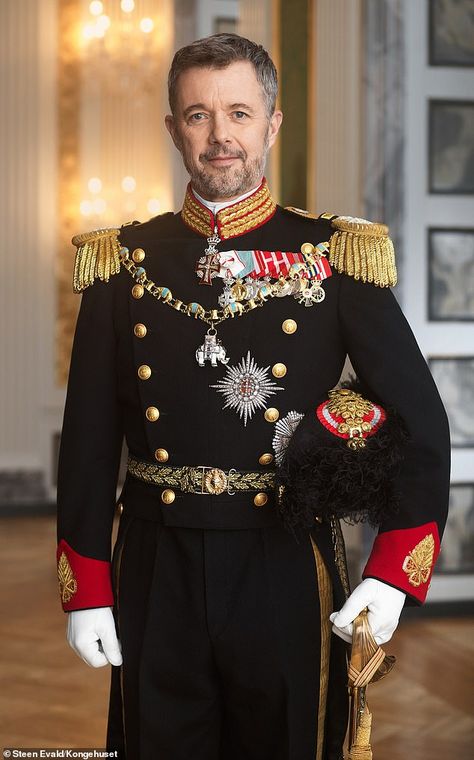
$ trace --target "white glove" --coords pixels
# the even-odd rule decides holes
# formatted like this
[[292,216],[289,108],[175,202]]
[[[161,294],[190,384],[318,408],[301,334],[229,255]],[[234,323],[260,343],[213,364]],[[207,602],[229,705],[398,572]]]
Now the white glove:
[[117,638],[114,619],[111,607],[95,608],[68,612],[67,638],[70,645],[79,656],[89,665],[97,668],[110,664],[118,666],[122,664],[122,660],[120,644]]
[[380,645],[390,640],[398,624],[399,619],[406,597],[405,593],[377,579],[367,578],[358,585],[349,597],[339,612],[335,612],[330,615],[330,619],[333,624],[333,632],[350,644],[352,637],[352,623],[357,616],[364,608],[368,606],[368,622],[376,642]]

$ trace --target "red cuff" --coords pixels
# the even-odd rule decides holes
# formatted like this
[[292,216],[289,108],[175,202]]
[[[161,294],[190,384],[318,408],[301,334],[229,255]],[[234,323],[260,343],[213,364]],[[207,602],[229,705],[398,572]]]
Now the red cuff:
[[92,607],[113,606],[114,602],[111,581],[110,562],[84,557],[73,550],[65,540],[61,538],[57,550],[58,575],[61,599],[64,611],[70,611]]
[[425,601],[434,565],[439,554],[440,543],[437,525],[434,521],[417,527],[380,533],[375,539],[372,551],[363,573],[363,578],[372,577],[386,582],[413,597],[421,603]]

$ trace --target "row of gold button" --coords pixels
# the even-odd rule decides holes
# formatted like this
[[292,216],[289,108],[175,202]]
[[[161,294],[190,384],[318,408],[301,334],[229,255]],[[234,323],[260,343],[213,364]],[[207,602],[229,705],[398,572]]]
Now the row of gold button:
[[[152,371],[149,365],[144,364],[139,366],[137,371],[138,377],[142,380],[147,380],[151,377]],[[169,452],[164,448],[160,447],[155,450],[154,455],[156,460],[161,463],[166,463],[169,458]],[[147,335],[147,328],[145,324],[141,323],[134,324],[133,333],[137,338],[142,339]],[[145,414],[147,418],[150,422],[156,422],[159,418],[159,410],[155,407],[148,407]],[[145,255],[143,249],[136,249],[131,256],[136,263],[140,263],[144,259]]]
[[[161,499],[163,503],[167,505],[171,505],[175,501],[176,495],[175,491],[172,489],[164,489],[161,495]],[[263,492],[259,492],[254,496],[253,502],[256,507],[260,507],[265,505],[268,501],[268,495]]]
[[[148,380],[151,376],[152,372],[150,365],[143,364],[138,367],[137,373],[139,378],[144,381]],[[145,412],[146,419],[150,422],[155,422],[159,419],[160,413],[158,408],[154,406],[149,406]],[[147,327],[142,323],[137,323],[134,327],[134,334],[137,338],[141,339],[145,337],[147,333]],[[137,247],[132,254],[132,258],[135,263],[141,263],[145,258],[145,253],[143,249]],[[136,299],[141,298],[145,292],[141,285],[135,284],[132,289],[132,296]],[[157,461],[167,461],[168,455],[165,449],[156,449],[155,457],[158,451],[161,458]]]
[[[175,491],[171,489],[165,489],[161,495],[161,499],[163,503],[167,505],[171,505],[175,501],[176,495]],[[254,498],[253,502],[256,507],[264,506],[267,502],[268,498],[267,494],[263,492],[258,492]],[[117,506],[117,511],[120,516],[123,512],[123,504],[119,503]]]

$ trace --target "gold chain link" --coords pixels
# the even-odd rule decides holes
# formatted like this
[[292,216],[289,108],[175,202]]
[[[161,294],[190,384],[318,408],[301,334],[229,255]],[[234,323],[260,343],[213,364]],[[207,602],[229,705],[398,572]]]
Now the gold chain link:
[[137,283],[141,285],[153,296],[177,311],[193,318],[198,319],[212,326],[216,326],[230,317],[240,316],[264,305],[268,298],[272,298],[276,296],[281,286],[279,282],[273,284],[266,282],[254,298],[249,300],[244,304],[238,303],[229,305],[224,308],[205,310],[200,303],[194,302],[185,305],[182,300],[175,298],[170,290],[164,286],[159,286],[148,277],[144,268],[136,265],[124,254],[122,249],[120,253],[121,262]]

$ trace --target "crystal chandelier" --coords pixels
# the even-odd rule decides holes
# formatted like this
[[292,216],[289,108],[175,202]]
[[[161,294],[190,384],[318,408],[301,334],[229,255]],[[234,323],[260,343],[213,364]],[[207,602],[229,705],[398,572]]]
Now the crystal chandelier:
[[83,54],[86,76],[91,77],[98,84],[106,87],[107,91],[119,95],[146,96],[156,91],[156,83],[159,66],[159,53],[165,31],[160,24],[158,19],[143,14],[147,4],[146,0],[109,0],[105,2],[94,0],[88,4],[82,29]]

